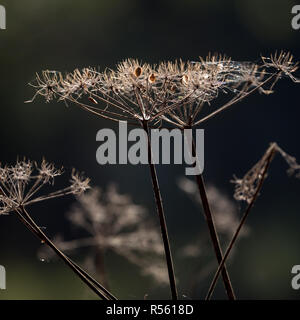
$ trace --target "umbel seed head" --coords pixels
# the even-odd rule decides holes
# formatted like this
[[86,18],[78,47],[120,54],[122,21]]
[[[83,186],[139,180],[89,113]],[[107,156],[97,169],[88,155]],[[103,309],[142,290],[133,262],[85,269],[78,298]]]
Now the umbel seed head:
[[[257,90],[262,93],[268,94],[273,92],[274,84],[283,76],[290,77],[294,82],[299,82],[293,74],[297,69],[297,63],[293,62],[291,55],[283,52],[269,58],[263,57],[261,64],[233,61],[229,58],[219,55],[210,55],[205,59],[201,58],[197,61],[188,61],[162,62],[156,65],[151,65],[132,59],[125,60],[118,64],[115,70],[110,69],[100,72],[94,68],[77,69],[73,72],[64,75],[60,72],[50,71],[44,71],[41,75],[37,75],[35,83],[31,84],[35,90],[33,98],[26,102],[31,102],[39,95],[44,97],[47,103],[54,99],[62,101],[66,104],[75,104],[84,110],[106,119],[114,121],[127,121],[131,124],[147,121],[155,126],[164,121],[180,127],[193,124],[198,125],[207,119],[202,117],[202,108],[205,104],[210,105],[220,94],[225,93],[230,95],[230,106]],[[88,98],[88,103],[84,99]]]
[[82,175],[73,170],[69,185],[62,189],[52,191],[47,190],[44,194],[44,186],[49,185],[54,189],[54,180],[63,174],[62,169],[58,169],[52,164],[43,159],[40,164],[24,159],[25,160],[18,161],[13,165],[0,166],[0,214],[7,214],[13,211],[18,211],[21,207],[25,207],[34,203],[65,196],[71,194],[76,195],[81,194],[90,188],[89,185],[90,180]]

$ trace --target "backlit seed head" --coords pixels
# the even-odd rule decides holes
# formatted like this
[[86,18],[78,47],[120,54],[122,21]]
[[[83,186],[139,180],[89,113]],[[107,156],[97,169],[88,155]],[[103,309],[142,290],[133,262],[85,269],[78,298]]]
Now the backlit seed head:
[[44,186],[50,182],[53,187],[55,178],[63,173],[62,169],[58,169],[52,164],[43,159],[41,164],[27,160],[24,157],[24,160],[18,160],[14,165],[0,166],[0,215],[9,213],[13,211],[19,210],[21,206],[23,207],[39,202],[72,194],[80,194],[89,188],[89,180],[83,177],[74,171],[72,172],[71,181],[71,185],[53,192],[46,191],[46,193],[43,192]]
[[[184,123],[190,125],[191,119],[197,124],[196,116],[201,117],[201,109],[204,104],[209,104],[222,93],[229,93],[236,96],[230,104],[236,103],[238,97],[256,87],[261,93],[267,94],[272,93],[273,85],[284,75],[289,77],[295,82],[300,82],[293,74],[298,68],[298,64],[292,61],[292,55],[287,53],[282,53],[267,57],[263,57],[262,63],[257,65],[255,63],[234,61],[222,55],[210,55],[197,61],[184,62],[181,60],[173,62],[168,61],[152,65],[133,59],[124,60],[117,65],[116,70],[106,69],[103,73],[94,68],[77,69],[65,75],[59,72],[51,71],[44,71],[41,75],[37,75],[33,86],[36,91],[30,103],[40,94],[48,102],[54,99],[61,101],[74,103],[82,107],[87,111],[114,121],[139,121],[143,119],[154,121],[164,119],[180,126]],[[92,108],[87,108],[86,102]],[[165,118],[166,114],[171,119]],[[83,102],[82,99],[89,100]]]

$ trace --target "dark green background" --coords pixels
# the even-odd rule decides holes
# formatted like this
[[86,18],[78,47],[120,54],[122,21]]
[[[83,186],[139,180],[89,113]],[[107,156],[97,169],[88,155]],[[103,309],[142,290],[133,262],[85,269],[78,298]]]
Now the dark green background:
[[[93,1],[57,0],[2,0],[0,4],[5,5],[7,12],[7,30],[0,30],[0,64],[1,68],[0,87],[0,162],[13,162],[18,155],[38,160],[42,157],[68,168],[75,167],[90,176],[94,185],[105,186],[111,181],[118,183],[121,191],[131,194],[137,203],[145,204],[155,219],[148,168],[144,166],[98,166],[95,157],[97,146],[95,139],[96,133],[101,127],[112,127],[111,123],[96,118],[77,109],[56,103],[46,104],[40,98],[31,104],[24,104],[34,93],[26,84],[34,79],[35,72],[45,69],[67,71],[87,66],[113,67],[118,61],[130,57],[153,63],[178,58],[194,60],[211,52],[225,53],[235,60],[257,60],[261,54],[268,55],[278,49],[290,50],[300,60],[300,32],[291,28],[291,9],[298,1],[280,0],[167,0],[162,1],[128,0]],[[299,197],[300,181],[286,176],[286,165],[279,157],[274,160],[262,194],[249,219],[251,234],[240,242],[230,270],[237,296],[242,299],[299,299],[300,293],[290,287],[292,265],[300,264],[300,234]],[[205,125],[205,178],[231,196],[234,188],[229,182],[234,173],[241,177],[258,159],[271,141],[275,141],[289,153],[300,159],[299,138],[299,86],[288,80],[278,82],[274,95],[266,96],[256,94]],[[72,299],[93,298],[62,263],[41,263],[35,255],[40,243],[24,229],[15,216],[11,215],[0,218],[0,263],[7,268],[7,291],[0,291],[0,299]],[[203,223],[202,218],[186,196],[179,191],[175,185],[176,179],[184,174],[182,166],[163,166],[158,168],[172,244],[175,248],[194,239]],[[123,299],[141,299],[146,292],[152,297],[168,297],[167,289],[160,290],[152,285],[150,279],[141,278],[133,267],[114,255],[109,255],[108,260],[111,285],[115,294]],[[47,226],[47,231],[50,236],[62,231],[67,237],[72,234],[64,216],[74,199],[64,199],[33,207],[32,212],[41,225]],[[184,278],[194,269],[175,256],[181,294],[186,294]],[[197,298],[203,297],[209,281],[201,283]],[[226,298],[220,286],[215,297]]]

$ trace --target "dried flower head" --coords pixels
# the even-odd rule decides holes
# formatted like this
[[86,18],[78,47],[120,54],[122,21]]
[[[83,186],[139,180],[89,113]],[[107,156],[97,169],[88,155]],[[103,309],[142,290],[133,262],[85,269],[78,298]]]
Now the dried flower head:
[[73,169],[70,182],[71,182],[71,189],[74,195],[75,194],[81,194],[83,193],[90,188],[89,183],[90,183],[90,179],[89,178],[85,178],[84,175],[77,172]]
[[272,68],[281,71],[279,75],[279,77],[282,75],[288,76],[291,80],[299,84],[300,80],[300,79],[297,79],[293,74],[297,71],[299,67],[299,63],[294,61],[294,59],[293,55],[289,52],[286,52],[283,51],[279,52],[275,52],[275,54],[270,56],[271,57],[262,57],[263,62],[265,67]]
[[[36,84],[31,85],[37,90],[31,102],[38,95],[45,97],[47,102],[53,99],[74,103],[78,105],[85,110],[106,118],[117,121],[121,120],[136,121],[146,120],[157,121],[162,113],[178,106],[180,102],[187,100],[189,96],[181,96],[178,102],[178,92],[168,90],[177,82],[179,90],[181,77],[173,74],[166,79],[163,75],[159,74],[155,66],[151,66],[133,59],[127,59],[117,65],[116,70],[107,70],[102,73],[93,68],[85,68],[81,70],[76,69],[75,71],[64,76],[60,72],[46,71],[42,72],[41,76],[37,75],[36,80]],[[103,103],[96,108],[95,106],[100,101]]]
[[297,65],[292,62],[292,56],[288,53],[282,53],[268,58],[263,57],[263,63],[259,65],[248,62],[236,62],[225,56],[219,55],[210,55],[205,59],[201,58],[196,62],[184,62],[180,60],[173,62],[163,62],[156,65],[151,65],[132,59],[125,60],[118,64],[115,70],[110,69],[100,72],[93,68],[77,69],[65,75],[55,71],[43,71],[41,75],[36,75],[36,83],[32,85],[36,91],[33,99],[27,102],[33,101],[37,95],[43,96],[47,102],[54,99],[68,103],[73,103],[85,110],[102,117],[115,121],[126,120],[131,123],[135,122],[148,121],[154,124],[163,120],[181,127],[199,124],[203,119],[197,118],[202,110],[204,104],[209,104],[223,92],[234,94],[229,104],[232,105],[252,92],[256,89],[264,93],[269,93],[273,90],[264,88],[265,84],[270,83],[272,88],[277,80],[284,74],[295,80],[293,74],[297,69]]
[[[162,284],[168,282],[167,271],[164,264],[163,255],[163,247],[160,234],[151,222],[147,217],[144,207],[133,203],[130,197],[119,193],[114,185],[110,185],[105,193],[99,188],[95,188],[84,194],[78,196],[78,201],[67,215],[72,224],[88,234],[87,236],[68,241],[63,241],[61,237],[57,237],[57,243],[62,250],[66,252],[74,252],[83,247],[90,248],[91,257],[96,257],[99,250],[104,254],[107,250],[111,250],[135,264],[141,268],[143,274],[151,274]],[[43,251],[39,254],[49,257],[49,253]],[[96,259],[89,259],[90,262],[97,263]]]
[[39,95],[44,97],[46,101],[46,102],[50,102],[52,100],[57,97],[58,91],[62,77],[60,73],[56,71],[45,70],[44,72],[43,70],[40,76],[38,73],[36,73],[35,84],[31,84],[29,85],[35,88],[36,92],[32,99],[28,101],[26,101],[26,103],[31,102],[35,99],[35,97]]
[[[266,94],[272,93],[275,83],[283,76],[287,76],[296,82],[300,82],[292,75],[297,69],[297,63],[292,62],[292,54],[283,52],[278,55],[276,54],[270,58],[262,57],[262,63],[258,64],[250,62],[241,62],[233,61],[228,57],[220,55],[209,55],[206,59],[200,58],[198,62],[187,63],[182,78],[182,83],[185,90],[184,95],[189,93],[190,101],[185,101],[177,108],[172,109],[162,115],[162,119],[178,127],[183,128],[195,126],[200,124],[245,98],[252,93],[256,91]],[[203,113],[203,108],[205,104],[210,105],[221,93],[226,93],[229,100],[220,107],[205,115]]]
[[83,185],[86,190],[88,188],[87,179],[80,179],[78,175],[76,180],[72,179],[70,186],[60,190],[45,194],[40,194],[45,185],[51,183],[53,186],[55,177],[62,175],[62,169],[58,169],[52,164],[48,163],[43,159],[40,165],[37,163],[26,159],[22,160],[18,160],[15,165],[0,166],[0,214],[6,214],[10,212],[37,202],[59,197],[69,194],[76,194],[83,191]]
[[52,163],[48,163],[45,159],[43,159],[40,165],[40,167],[39,168],[37,164],[36,167],[39,173],[39,176],[42,177],[45,182],[50,182],[54,183],[54,179],[56,176],[60,176],[62,173],[62,169],[57,169]]
[[275,143],[271,143],[269,147],[264,154],[260,160],[246,173],[243,178],[239,179],[234,176],[234,178],[231,182],[235,184],[234,198],[239,201],[245,201],[250,204],[256,192],[257,188],[259,184],[263,178],[263,173],[266,167],[268,162],[272,160],[275,154],[279,153],[287,163],[289,165],[288,174],[295,174],[296,178],[300,178],[300,166],[297,162],[295,158],[289,155],[285,152]]

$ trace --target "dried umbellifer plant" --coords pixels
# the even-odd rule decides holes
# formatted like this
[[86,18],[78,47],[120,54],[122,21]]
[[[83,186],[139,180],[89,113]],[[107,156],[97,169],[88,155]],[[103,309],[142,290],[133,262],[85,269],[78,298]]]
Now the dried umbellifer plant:
[[42,193],[46,186],[49,185],[54,188],[54,180],[63,173],[63,169],[56,169],[54,165],[43,160],[40,165],[34,162],[25,159],[23,160],[18,160],[15,165],[0,166],[0,215],[15,213],[20,220],[42,243],[52,249],[55,254],[64,261],[64,262],[82,281],[102,299],[109,300],[116,299],[111,293],[88,274],[80,267],[63,253],[47,236],[43,230],[38,226],[29,213],[27,207],[33,204],[68,195],[79,195],[89,189],[89,179],[78,173],[73,170],[70,181],[70,185],[63,189],[57,190],[50,192]]
[[295,175],[296,178],[300,178],[300,167],[295,158],[289,155],[279,147],[277,143],[271,143],[269,147],[258,162],[245,174],[243,178],[239,179],[235,177],[232,181],[235,185],[234,198],[239,201],[245,201],[248,205],[232,238],[225,252],[222,260],[220,263],[212,281],[206,297],[206,301],[211,298],[219,276],[225,265],[225,263],[229,256],[245,224],[245,222],[253,206],[259,195],[268,172],[269,167],[275,155],[279,153],[287,163],[290,168],[286,171],[290,175]]
[[[77,70],[65,76],[58,72],[44,71],[41,77],[37,75],[35,87],[36,93],[33,99],[38,95],[44,96],[47,102],[55,98],[62,101],[74,103],[85,110],[104,118],[116,121],[125,120],[131,123],[138,124],[146,131],[148,143],[148,160],[157,210],[159,218],[169,277],[171,293],[174,300],[178,299],[173,262],[162,200],[155,166],[153,161],[149,130],[149,125],[155,125],[161,121],[161,115],[172,109],[179,107],[184,102],[195,98],[182,86],[181,75],[186,65],[182,62],[171,64],[163,71],[158,72],[158,69],[147,64],[142,64],[135,60],[129,59],[119,64],[116,71],[110,70],[100,73],[94,69],[86,68],[81,71]],[[96,107],[98,101],[104,103],[104,107]],[[89,104],[83,100],[85,96]]]
[[[186,62],[181,61],[161,63],[153,66],[131,59],[126,60],[120,63],[115,70],[108,70],[100,72],[93,68],[77,69],[73,72],[65,75],[56,71],[43,71],[41,75],[36,75],[36,83],[32,85],[36,91],[32,101],[39,95],[44,97],[47,103],[54,99],[74,104],[87,111],[101,117],[114,121],[126,121],[130,123],[139,125],[146,131],[148,142],[148,160],[164,246],[168,270],[171,293],[174,300],[178,298],[171,252],[162,201],[155,166],[152,160],[149,126],[155,126],[169,123],[181,129],[192,128],[203,123],[232,106],[256,91],[267,94],[271,93],[276,82],[283,76],[290,77],[295,83],[300,81],[293,75],[298,67],[290,53],[281,52],[268,58],[264,56],[260,64],[233,61],[225,56],[211,55],[198,61]],[[223,259],[223,256],[208,200],[202,175],[200,173],[196,178],[211,238],[219,265]],[[202,116],[202,110],[206,104],[210,105],[222,92],[229,93],[230,100],[206,116]],[[223,280],[229,300],[236,298],[225,265],[222,269]]]
[[[284,76],[291,78],[295,82],[300,82],[292,74],[298,70],[298,63],[293,62],[293,56],[289,53],[281,52],[270,56],[270,58],[262,57],[261,63],[257,64],[249,62],[239,62],[233,61],[229,58],[220,55],[208,56],[205,60],[201,58],[199,62],[193,62],[194,68],[186,73],[182,79],[183,84],[194,94],[200,91],[198,98],[193,101],[182,104],[180,108],[170,110],[165,114],[161,116],[164,121],[181,129],[193,128],[207,121],[257,91],[264,94],[269,94],[273,92],[274,86],[279,79]],[[219,239],[216,229],[212,211],[208,199],[203,176],[200,174],[195,176],[199,191],[205,216],[216,256],[219,264],[221,263],[223,257]],[[222,92],[226,93],[230,97],[229,101],[206,116],[202,116],[202,112],[205,104],[211,105]],[[227,269],[225,264],[222,270],[222,277],[229,298],[234,299],[235,297]],[[192,143],[192,148],[191,152],[196,156],[194,140]]]

